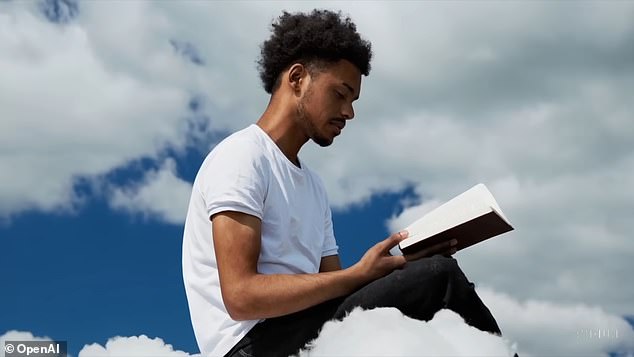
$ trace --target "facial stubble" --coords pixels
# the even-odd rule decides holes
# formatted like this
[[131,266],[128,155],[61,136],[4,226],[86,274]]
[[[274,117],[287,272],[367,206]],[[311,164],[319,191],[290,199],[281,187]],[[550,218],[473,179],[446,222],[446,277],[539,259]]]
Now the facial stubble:
[[311,83],[306,92],[299,102],[297,108],[297,120],[300,126],[304,129],[307,136],[320,146],[325,147],[331,145],[333,141],[332,139],[320,134],[320,133],[313,120],[309,116],[311,115],[306,112],[306,106],[310,104],[313,97],[313,88]]

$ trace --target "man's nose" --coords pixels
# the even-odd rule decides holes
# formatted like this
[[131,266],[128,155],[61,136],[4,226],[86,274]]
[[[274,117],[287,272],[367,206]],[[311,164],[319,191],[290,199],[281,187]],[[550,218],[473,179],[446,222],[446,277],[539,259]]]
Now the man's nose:
[[346,119],[346,120],[350,120],[354,118],[355,114],[352,104],[350,104],[344,106],[342,112],[342,117]]

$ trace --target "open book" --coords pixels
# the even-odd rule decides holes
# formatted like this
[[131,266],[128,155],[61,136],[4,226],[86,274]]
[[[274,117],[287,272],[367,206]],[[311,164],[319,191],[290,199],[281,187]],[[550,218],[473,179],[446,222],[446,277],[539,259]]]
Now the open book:
[[409,232],[409,237],[399,243],[399,248],[403,254],[410,254],[444,241],[456,239],[457,243],[456,249],[460,250],[487,239],[514,229],[502,212],[493,196],[484,184],[478,184],[428,213],[404,229]]

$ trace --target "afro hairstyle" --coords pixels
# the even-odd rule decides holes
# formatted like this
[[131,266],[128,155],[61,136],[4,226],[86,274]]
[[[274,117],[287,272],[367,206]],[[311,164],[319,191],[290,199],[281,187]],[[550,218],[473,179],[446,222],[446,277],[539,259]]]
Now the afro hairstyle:
[[294,63],[300,63],[310,68],[321,68],[325,65],[344,59],[355,65],[365,77],[369,74],[372,54],[370,42],[363,39],[356,30],[356,26],[348,16],[344,18],[340,12],[316,9],[309,14],[303,12],[291,14],[285,11],[272,25],[272,36],[261,45],[261,56],[258,62],[259,74],[266,92],[270,94],[276,91],[279,86],[279,80],[280,74]]

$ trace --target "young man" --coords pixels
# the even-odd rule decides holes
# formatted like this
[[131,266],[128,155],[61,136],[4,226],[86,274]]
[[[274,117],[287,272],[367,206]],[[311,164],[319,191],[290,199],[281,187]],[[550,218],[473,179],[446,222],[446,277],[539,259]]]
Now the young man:
[[450,255],[454,252],[452,245],[440,245],[411,256],[390,256],[389,250],[407,236],[407,232],[396,233],[368,250],[359,262],[346,269],[341,269],[326,193],[320,180],[298,156],[300,149],[309,139],[322,146],[330,145],[354,116],[353,102],[360,96],[361,76],[370,73],[371,44],[361,38],[351,20],[333,12],[316,10],[309,14],[284,12],[273,26],[273,35],[263,44],[260,71],[265,90],[271,94],[270,102],[257,123],[230,136],[215,147],[205,159],[195,180],[185,226],[183,248],[183,273],[194,331],[202,354],[206,356],[287,356],[296,352],[316,336],[324,321],[342,317],[357,305],[366,308],[391,306],[414,318],[429,319],[441,308],[450,308],[462,315],[467,322],[483,330],[500,333],[496,323]]

